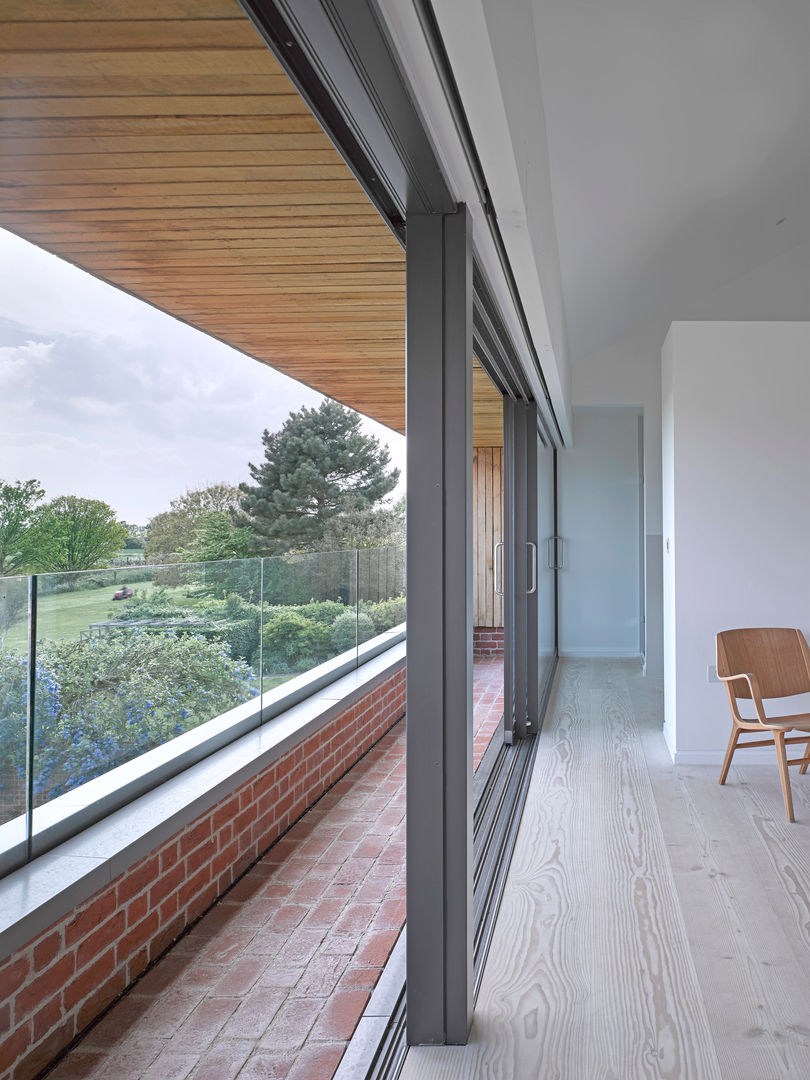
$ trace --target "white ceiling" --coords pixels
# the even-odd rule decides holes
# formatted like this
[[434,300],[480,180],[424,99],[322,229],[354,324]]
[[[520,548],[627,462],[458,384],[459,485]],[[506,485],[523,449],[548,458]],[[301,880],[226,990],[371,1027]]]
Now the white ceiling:
[[[636,324],[664,316],[674,319],[699,297],[810,237],[810,0],[500,0],[512,10],[533,3],[535,42],[547,139],[548,161],[570,356],[574,360],[628,332]],[[498,70],[504,86],[517,79],[513,58],[526,55],[525,43],[516,43],[511,62],[506,48],[500,50]]]

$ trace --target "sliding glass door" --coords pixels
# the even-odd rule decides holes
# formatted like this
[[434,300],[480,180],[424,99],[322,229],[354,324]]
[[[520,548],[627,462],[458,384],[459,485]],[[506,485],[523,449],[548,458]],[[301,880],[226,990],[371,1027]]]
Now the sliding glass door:
[[560,541],[556,536],[556,452],[552,446],[546,445],[538,436],[537,449],[538,570],[537,575],[537,599],[538,701],[542,704],[554,671],[557,649],[557,566],[562,554]]

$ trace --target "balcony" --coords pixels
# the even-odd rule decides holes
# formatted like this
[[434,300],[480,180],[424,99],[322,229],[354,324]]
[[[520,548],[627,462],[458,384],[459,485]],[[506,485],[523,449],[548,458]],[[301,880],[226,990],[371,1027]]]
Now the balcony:
[[[34,736],[25,737],[26,679],[4,686],[9,723],[17,722],[20,753],[7,756],[4,789],[6,859],[19,861],[23,851],[34,861],[0,882],[4,895],[4,977],[16,1019],[3,1055],[22,1054],[16,1075],[33,1076],[99,1013],[104,1016],[56,1068],[54,1075],[100,1076],[127,1068],[135,1075],[176,1075],[185,1063],[201,1070],[235,1066],[239,1052],[252,1069],[291,1066],[325,1077],[336,1067],[404,923],[404,626],[383,624],[402,618],[404,581],[402,551],[382,549],[206,564],[175,564],[1,581],[7,618],[4,648],[12,667],[36,672],[34,704],[27,714]],[[159,642],[163,673],[176,677],[176,650],[188,664],[183,642],[225,655],[240,678],[228,682],[226,712],[213,718],[175,692],[167,707],[189,714],[185,733],[170,723],[167,741],[128,723],[128,740],[89,742],[93,717],[109,695],[109,672],[90,671],[65,720],[85,717],[84,757],[94,761],[94,774],[78,773],[54,717],[68,711],[50,670],[55,658],[79,649],[86,661],[110,646],[131,659],[159,696],[159,672],[145,662]],[[479,764],[502,720],[503,664],[497,630],[482,630],[475,665],[475,765]],[[297,627],[314,613],[338,629],[323,646],[335,656],[294,655],[290,636],[276,633],[278,623]],[[326,694],[329,715],[313,724],[313,712]],[[281,739],[269,765],[266,754],[278,731]],[[205,804],[205,773],[217,781]],[[126,996],[105,1015],[105,1005],[127,988]],[[23,746],[33,751],[27,776]],[[18,592],[34,604],[15,604]]]

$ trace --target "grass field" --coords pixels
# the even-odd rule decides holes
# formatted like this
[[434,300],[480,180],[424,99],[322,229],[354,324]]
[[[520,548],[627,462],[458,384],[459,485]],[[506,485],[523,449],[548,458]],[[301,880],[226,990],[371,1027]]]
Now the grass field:
[[[37,639],[60,640],[74,640],[93,623],[106,621],[126,601],[116,602],[111,599],[117,586],[107,585],[97,589],[47,595],[40,598],[38,605]],[[8,630],[5,644],[7,649],[26,650],[28,630],[27,619],[23,619]],[[143,582],[135,586],[137,596],[149,595],[155,587],[151,582]],[[177,601],[183,603],[179,596]]]

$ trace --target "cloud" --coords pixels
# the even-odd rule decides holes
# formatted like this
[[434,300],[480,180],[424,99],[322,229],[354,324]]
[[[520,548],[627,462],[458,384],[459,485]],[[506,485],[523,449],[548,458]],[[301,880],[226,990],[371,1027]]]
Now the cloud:
[[[117,290],[0,229],[0,478],[39,478],[50,497],[71,492],[108,501],[125,520],[141,523],[167,507],[170,499],[188,489],[221,480],[233,482],[249,479],[247,463],[262,460],[261,432],[278,429],[292,410],[317,405],[323,397],[305,386]],[[404,438],[367,419],[362,426],[390,446],[394,465],[404,465]]]
[[34,385],[37,372],[51,363],[52,343],[27,341],[23,344],[0,346],[0,393],[23,392]]

